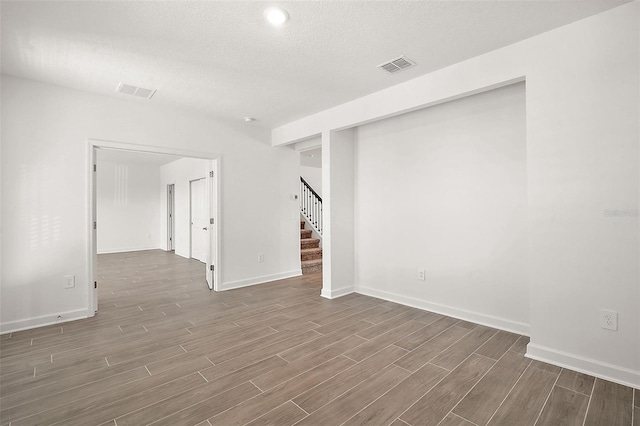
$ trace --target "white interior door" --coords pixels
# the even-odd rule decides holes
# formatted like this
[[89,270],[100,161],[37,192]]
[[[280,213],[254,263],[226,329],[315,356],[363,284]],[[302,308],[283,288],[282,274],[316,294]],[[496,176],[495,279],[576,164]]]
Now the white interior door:
[[98,280],[97,271],[97,169],[96,148],[92,148],[90,155],[92,170],[90,173],[91,177],[91,191],[92,195],[91,200],[91,221],[90,226],[92,251],[91,254],[91,276],[92,280],[89,284],[89,309],[92,309],[94,313],[98,311],[98,295],[97,284]]
[[211,160],[211,169],[206,187],[208,213],[209,233],[207,242],[206,281],[210,289],[219,291],[219,285],[217,277],[219,272],[216,269],[218,244],[217,239],[218,237],[217,232],[218,222],[217,211],[218,207],[217,192],[217,169],[216,171],[217,161]]
[[[209,172],[209,179],[207,179],[207,208],[209,228],[209,234],[207,240],[207,275],[206,273],[207,284],[210,290],[217,289],[217,283],[215,279],[216,249],[216,237],[217,237],[215,220],[216,220],[216,180],[215,172],[213,170]],[[212,160],[211,169],[216,168],[214,163]]]
[[208,246],[209,227],[208,214],[208,198],[206,193],[207,185],[206,178],[190,181],[191,227],[191,257],[202,262],[206,262],[209,249]]
[[175,184],[168,184],[167,187],[167,251],[175,251],[175,219],[174,215],[175,205]]

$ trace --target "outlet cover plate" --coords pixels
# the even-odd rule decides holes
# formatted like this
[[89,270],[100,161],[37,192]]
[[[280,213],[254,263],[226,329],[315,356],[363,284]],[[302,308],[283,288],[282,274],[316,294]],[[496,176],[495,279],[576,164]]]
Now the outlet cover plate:
[[614,331],[617,331],[618,327],[618,313],[615,311],[605,309],[601,309],[600,314],[600,324],[601,328]]
[[64,278],[64,288],[67,289],[74,288],[75,286],[75,276],[73,275],[65,275]]

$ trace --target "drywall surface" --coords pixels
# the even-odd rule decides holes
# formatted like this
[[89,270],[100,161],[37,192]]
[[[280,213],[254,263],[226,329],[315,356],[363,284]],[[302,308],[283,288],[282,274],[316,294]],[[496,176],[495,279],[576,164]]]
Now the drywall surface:
[[174,184],[174,227],[175,239],[174,243],[175,253],[186,258],[190,257],[190,181],[208,177],[210,169],[208,160],[192,158],[185,158],[167,164],[160,167],[160,188],[161,200],[160,204],[161,222],[160,232],[161,236],[161,247],[167,251],[167,185]]
[[[526,332],[528,322],[527,235],[525,98],[524,83],[514,85],[363,126],[357,128],[356,159],[356,234],[358,284],[364,289],[410,299],[431,309],[453,309],[473,313],[480,322],[485,317],[502,319],[503,327]],[[418,269],[425,269],[425,281],[418,279]]]
[[[60,314],[63,320],[91,315],[88,311],[89,205],[89,139],[103,140],[207,153],[220,158],[221,226],[221,283],[223,288],[253,284],[300,273],[299,244],[299,207],[290,195],[299,192],[299,155],[291,149],[274,149],[251,135],[203,117],[194,116],[182,111],[157,108],[149,101],[125,101],[2,75],[2,248],[3,258],[2,281],[2,315],[0,328],[3,332],[55,322]],[[63,289],[63,275],[76,275],[76,288]],[[256,257],[259,252],[264,253],[264,262],[258,263]]]
[[[639,36],[638,18],[640,3],[636,2],[529,40],[524,46],[532,54],[527,77],[527,131],[530,298],[531,314],[531,338],[529,355],[640,387],[639,233],[638,160],[640,135],[638,118],[639,110],[640,71],[638,50]],[[603,330],[598,324],[601,308],[619,312],[619,331]]]
[[319,196],[322,197],[322,168],[305,166],[300,165],[300,174]]
[[125,161],[121,162],[101,161],[98,152],[97,183],[97,221],[99,225],[97,229],[97,254],[153,249],[160,248],[160,196],[158,192],[158,187],[160,180],[160,169],[158,165],[140,164]]
[[325,132],[322,136],[323,186],[327,195],[326,200],[323,199],[323,288],[321,293],[323,297],[332,298],[339,297],[355,291],[355,261],[354,188],[355,177],[353,168],[355,151],[355,133],[353,129],[342,131]]
[[[292,143],[334,129],[353,127],[526,80],[527,191],[529,327],[531,342],[528,349],[529,356],[640,388],[640,276],[639,193],[640,3],[632,2],[606,12],[471,59],[274,129],[272,135],[272,145]],[[602,307],[619,312],[619,331],[602,330],[599,326],[599,314]],[[398,238],[396,243],[401,249],[403,240]],[[361,260],[361,253],[356,254],[356,263]]]

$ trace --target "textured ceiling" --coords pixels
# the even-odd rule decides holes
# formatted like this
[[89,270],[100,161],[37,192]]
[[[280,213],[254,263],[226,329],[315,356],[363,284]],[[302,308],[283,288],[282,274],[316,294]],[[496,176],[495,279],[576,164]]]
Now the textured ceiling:
[[[617,6],[629,0],[607,0],[455,1],[311,1],[287,2],[231,1],[173,2],[1,1],[2,73],[140,102],[181,108],[238,125],[254,127],[254,131],[267,130],[273,127],[566,24]],[[282,28],[274,28],[264,23],[263,10],[274,3],[286,7],[291,18]],[[390,76],[375,66],[403,54],[417,62],[418,66]],[[120,81],[125,83],[158,90],[150,101],[114,92]],[[241,121],[244,116],[256,117],[257,121],[246,125]]]

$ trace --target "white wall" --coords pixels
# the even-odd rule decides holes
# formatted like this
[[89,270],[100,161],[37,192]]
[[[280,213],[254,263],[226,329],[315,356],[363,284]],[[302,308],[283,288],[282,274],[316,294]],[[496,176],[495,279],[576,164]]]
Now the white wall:
[[300,165],[300,174],[305,180],[314,190],[319,195],[322,197],[322,168],[305,166]]
[[160,178],[160,169],[158,165],[124,162],[100,161],[100,152],[98,152],[97,187],[97,253],[109,253],[140,250],[156,249],[160,247],[160,196],[158,189]]
[[323,132],[322,138],[323,182],[326,196],[323,200],[323,285],[321,294],[326,298],[333,298],[354,292],[355,258],[354,189],[355,177],[353,168],[355,151],[355,133],[351,128],[343,131]]
[[[530,74],[527,79],[528,196],[529,202],[530,252],[531,356],[552,361],[640,387],[640,264],[638,216],[607,217],[606,210],[636,211],[640,206],[638,157],[640,149],[639,97],[640,89],[639,25],[640,3],[636,2],[543,35],[524,45],[534,53],[529,64]],[[602,308],[619,311],[619,330],[615,332],[599,328],[599,315]]]
[[[639,207],[640,93],[640,2],[632,2],[606,12],[454,65],[274,129],[271,142],[275,146],[297,142],[331,130],[352,127],[478,93],[526,79],[527,193],[528,236],[529,330],[531,340],[529,356],[640,388],[640,230],[637,214],[614,217],[605,215],[606,210],[636,211]],[[597,321],[602,307],[619,312],[619,331],[602,330]]]
[[[431,310],[462,317],[479,322],[498,324],[503,328],[528,333],[529,305],[527,263],[527,233],[525,95],[524,83],[514,85],[358,127],[356,139],[355,180],[357,275],[358,291],[381,296]],[[418,268],[426,269],[426,281],[417,280]]]
[[161,216],[160,220],[162,225],[160,229],[161,237],[161,247],[167,251],[167,185],[174,184],[174,243],[175,253],[186,258],[190,258],[190,181],[208,177],[210,167],[208,160],[189,158],[185,158],[160,166],[160,192],[161,196],[160,207]]
[[[222,251],[220,271],[222,288],[246,285],[300,273],[298,204],[289,197],[299,191],[299,155],[292,150],[272,148],[262,141],[207,118],[195,116],[178,110],[156,108],[151,101],[126,101],[2,75],[2,108],[1,115],[2,167],[2,313],[0,330],[4,332],[54,322],[59,314],[64,320],[91,315],[88,311],[89,287],[87,267],[89,231],[88,207],[89,138],[209,153],[220,156]],[[63,290],[63,276],[67,274],[76,274],[76,288]],[[264,262],[257,263],[257,252],[264,252]]]

